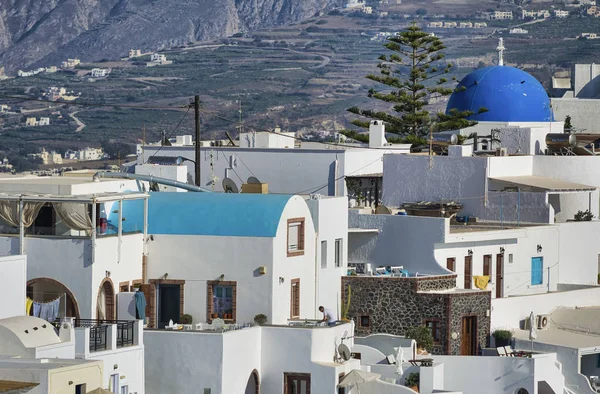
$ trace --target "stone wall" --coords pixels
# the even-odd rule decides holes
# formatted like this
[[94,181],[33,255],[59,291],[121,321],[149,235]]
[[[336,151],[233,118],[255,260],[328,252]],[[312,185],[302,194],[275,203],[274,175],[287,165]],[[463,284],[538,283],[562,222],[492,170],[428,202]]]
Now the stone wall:
[[457,355],[461,354],[461,340],[462,316],[475,316],[477,320],[477,337],[479,349],[489,346],[490,326],[490,317],[488,315],[491,311],[491,292],[486,292],[459,293],[450,295],[449,310],[450,330],[447,337],[451,338],[452,332],[458,333],[458,338],[455,340],[451,339],[448,354]]
[[[385,333],[402,336],[410,327],[424,325],[426,320],[437,321],[437,328],[440,334],[440,340],[434,344],[433,354],[460,354],[460,336],[462,316],[469,315],[477,316],[479,347],[485,346],[489,338],[490,321],[486,314],[490,308],[491,292],[453,293],[440,293],[439,291],[454,289],[456,285],[456,275],[415,278],[374,277],[370,276],[348,276],[342,278],[343,305],[347,303],[348,287],[351,287],[350,307],[347,317],[356,321],[356,336],[363,336],[376,333]],[[455,341],[451,339],[452,332],[460,333]]]

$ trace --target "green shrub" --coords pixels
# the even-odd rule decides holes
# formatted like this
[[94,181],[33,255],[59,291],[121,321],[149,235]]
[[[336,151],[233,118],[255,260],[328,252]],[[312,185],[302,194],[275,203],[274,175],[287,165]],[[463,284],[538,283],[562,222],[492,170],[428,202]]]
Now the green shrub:
[[192,324],[193,320],[192,316],[188,314],[183,314],[180,318],[180,323],[183,324]]
[[412,327],[407,330],[405,337],[408,338],[414,339],[417,343],[418,348],[424,349],[428,351],[431,351],[433,347],[433,337],[430,329],[426,327],[422,326],[415,326],[417,327]]
[[509,342],[512,338],[512,332],[508,330],[497,330],[493,332],[493,336],[496,341],[502,341]]
[[408,377],[405,380],[405,386],[410,387],[419,386],[420,382],[420,374],[416,372],[412,372],[414,373],[410,373]]
[[254,318],[254,322],[259,325],[264,325],[267,321],[267,316],[263,314],[256,314]]

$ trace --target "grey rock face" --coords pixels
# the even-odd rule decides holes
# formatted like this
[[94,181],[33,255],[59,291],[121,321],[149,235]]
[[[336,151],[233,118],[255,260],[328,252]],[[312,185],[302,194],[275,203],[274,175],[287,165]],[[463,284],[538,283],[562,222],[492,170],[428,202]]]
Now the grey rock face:
[[342,4],[341,0],[115,0],[48,0],[44,1],[0,0],[0,64],[6,67],[7,72],[14,73],[18,68],[25,69],[34,66],[58,65],[68,57],[77,57],[85,61],[96,61],[106,58],[115,58],[126,55],[129,49],[158,50],[187,43],[191,41],[212,39],[227,36],[242,30],[248,30],[284,24],[308,18],[318,12]]

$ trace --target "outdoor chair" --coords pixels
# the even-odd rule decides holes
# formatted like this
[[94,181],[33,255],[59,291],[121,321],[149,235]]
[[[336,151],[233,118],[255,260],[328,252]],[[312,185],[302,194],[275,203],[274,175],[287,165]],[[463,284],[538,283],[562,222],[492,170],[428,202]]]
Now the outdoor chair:
[[499,356],[501,357],[505,357],[507,356],[506,349],[505,351],[504,347],[498,347],[496,348]]
[[504,346],[505,352],[506,350],[506,355],[509,357],[514,357],[514,352],[512,348],[510,347],[512,346]]

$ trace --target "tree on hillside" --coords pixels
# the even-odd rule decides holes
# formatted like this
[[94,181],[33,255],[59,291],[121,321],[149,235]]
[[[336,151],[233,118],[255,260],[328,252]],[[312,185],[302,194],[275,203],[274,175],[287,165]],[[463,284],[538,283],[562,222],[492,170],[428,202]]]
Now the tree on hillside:
[[[390,87],[384,91],[369,89],[368,96],[393,105],[391,113],[355,107],[349,108],[348,111],[367,118],[385,121],[387,132],[400,135],[399,140],[411,143],[424,143],[430,127],[433,126],[434,131],[452,130],[472,126],[478,122],[465,119],[475,113],[468,111],[451,110],[449,114],[439,113],[432,118],[427,108],[432,99],[450,95],[455,90],[448,86],[450,82],[443,76],[451,71],[452,64],[444,62],[445,55],[441,52],[445,47],[440,39],[424,31],[414,22],[396,36],[388,37],[388,42],[383,46],[393,53],[386,55],[380,55],[379,62],[380,75],[370,74],[366,78]],[[369,121],[353,120],[354,125],[365,128],[369,127]],[[488,111],[482,107],[478,113]]]

